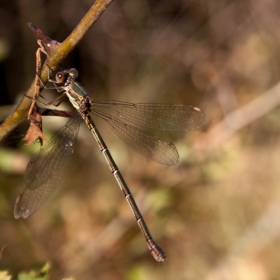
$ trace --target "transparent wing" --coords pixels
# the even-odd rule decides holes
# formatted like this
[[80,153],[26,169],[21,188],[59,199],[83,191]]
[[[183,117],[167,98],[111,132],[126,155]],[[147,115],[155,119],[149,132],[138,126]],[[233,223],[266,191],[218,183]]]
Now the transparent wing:
[[161,164],[170,165],[174,165],[178,162],[179,156],[176,147],[171,143],[163,140],[155,136],[130,125],[126,124],[115,118],[105,113],[94,110],[92,112],[105,120],[113,131],[126,143],[132,148],[139,153],[144,156],[152,160]]
[[50,140],[33,156],[28,165],[25,172],[25,184],[21,191],[17,197],[14,207],[14,218],[26,218],[36,211],[48,198],[61,181],[74,148],[74,144],[78,133],[81,120],[81,118],[78,114],[76,117],[69,119],[65,126],[58,130]]
[[156,104],[140,103],[136,104],[132,103],[115,101],[94,101],[92,106],[98,106],[109,107],[111,111],[115,114],[120,118],[131,123],[142,126],[150,128],[159,130],[172,131],[184,131],[195,130],[201,128],[206,122],[206,116],[204,112],[200,109],[196,107],[182,104]]

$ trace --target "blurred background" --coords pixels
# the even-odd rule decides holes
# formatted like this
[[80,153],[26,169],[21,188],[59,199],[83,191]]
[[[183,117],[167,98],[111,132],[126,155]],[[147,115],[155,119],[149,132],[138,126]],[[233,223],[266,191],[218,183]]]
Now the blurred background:
[[[167,262],[161,265],[152,258],[131,212],[91,134],[83,124],[80,131],[74,154],[61,185],[42,207],[27,220],[15,220],[13,216],[13,203],[24,182],[24,169],[39,145],[25,146],[21,140],[28,123],[18,128],[0,147],[0,271],[6,271],[16,280],[26,273],[26,279],[33,279],[48,262],[50,267],[46,279],[123,279],[181,279],[194,280],[230,279],[255,280],[280,279],[280,190],[279,186],[280,166],[280,133],[278,104],[280,100],[280,2],[275,0],[263,1],[191,1],[117,0],[112,3],[63,64],[63,68],[76,67],[80,73],[79,81],[94,99],[115,100],[145,103],[180,103],[197,106],[206,112],[208,122],[202,130],[185,133],[158,133],[176,145],[181,156],[177,166],[162,166],[143,157],[128,147],[101,121],[96,120],[99,129],[133,194],[154,238],[167,254]],[[0,0],[0,117],[2,121],[10,114],[35,77],[35,52],[38,47],[34,36],[26,23],[31,22],[51,38],[61,42],[69,35],[94,2],[87,0],[22,0],[14,1]],[[62,118],[43,117],[43,130],[48,138],[67,121]],[[65,101],[59,109],[71,110],[71,106]],[[44,90],[45,97],[55,96],[56,92]]]

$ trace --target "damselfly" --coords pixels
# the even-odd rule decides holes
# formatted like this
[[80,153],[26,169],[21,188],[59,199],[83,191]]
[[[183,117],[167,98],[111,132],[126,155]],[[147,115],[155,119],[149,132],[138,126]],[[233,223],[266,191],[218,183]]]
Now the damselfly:
[[[206,123],[206,117],[203,111],[196,107],[179,104],[147,104],[143,103],[135,104],[126,102],[112,101],[97,101],[92,99],[81,85],[76,82],[78,74],[76,68],[59,72],[55,75],[55,80],[50,80],[54,84],[57,91],[61,94],[54,102],[61,101],[66,95],[72,104],[78,112],[76,116],[69,119],[65,126],[58,130],[51,140],[33,156],[27,167],[25,174],[25,184],[17,198],[14,208],[14,214],[15,218],[26,218],[36,211],[50,195],[59,184],[62,178],[73,150],[74,143],[77,136],[81,120],[84,119],[106,160],[113,175],[130,206],[151,253],[158,262],[164,262],[166,258],[164,252],[156,243],[153,239],[130,191],[94,123],[89,113],[91,113],[106,121],[113,131],[125,142],[135,150],[150,159],[162,164],[173,165],[177,163],[179,156],[176,147],[172,144],[129,124],[124,123],[122,120],[141,126],[159,130],[174,131],[185,131],[199,129]],[[101,107],[105,107],[110,109],[117,117],[96,109]]]

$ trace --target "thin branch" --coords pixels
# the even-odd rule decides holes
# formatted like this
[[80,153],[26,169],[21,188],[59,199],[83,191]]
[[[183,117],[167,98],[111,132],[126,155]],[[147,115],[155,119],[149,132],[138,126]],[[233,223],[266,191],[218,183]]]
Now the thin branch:
[[247,104],[236,110],[226,115],[224,119],[213,127],[206,135],[202,137],[198,143],[195,143],[197,147],[206,151],[211,151],[222,144],[239,130],[260,118],[275,108],[280,105],[280,82],[267,91]]
[[[44,83],[47,82],[48,78],[49,66],[53,71],[59,66],[63,59],[67,57],[72,50],[76,47],[83,37],[93,24],[101,15],[113,0],[96,0],[93,6],[92,6],[84,17],[68,37],[60,44],[55,41],[50,39],[42,32],[31,24],[28,25],[33,31],[37,37],[37,39],[42,39],[38,37],[40,34],[46,38],[49,39],[50,45],[43,42],[46,51],[48,52],[49,56],[46,60],[42,68],[41,79]],[[30,98],[26,98],[26,96],[33,97],[34,95],[36,80],[36,76],[34,80],[18,105],[8,118],[1,124],[0,129],[0,141],[15,128],[21,123],[27,119],[27,115],[32,101]]]

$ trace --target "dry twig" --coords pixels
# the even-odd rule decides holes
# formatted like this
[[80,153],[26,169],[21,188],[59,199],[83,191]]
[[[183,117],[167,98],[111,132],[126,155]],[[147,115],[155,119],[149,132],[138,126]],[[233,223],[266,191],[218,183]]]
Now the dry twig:
[[[93,6],[92,6],[84,17],[72,32],[61,44],[49,38],[41,31],[31,24],[28,24],[33,31],[37,39],[41,39],[43,47],[49,55],[46,60],[42,68],[40,79],[45,83],[48,79],[48,74],[49,68],[55,70],[65,57],[67,57],[72,50],[76,47],[83,37],[93,24],[100,16],[105,10],[113,0],[96,0]],[[36,87],[37,81],[36,75],[35,78],[27,91],[25,95],[15,109],[7,119],[1,124],[0,129],[0,141],[6,136],[15,128],[21,123],[27,119],[28,113],[32,102],[31,99],[34,95],[40,93],[41,88]],[[38,91],[36,94],[34,91]]]

